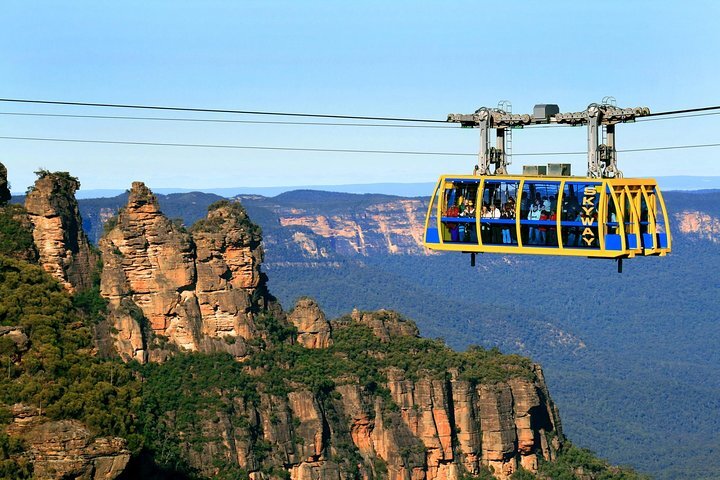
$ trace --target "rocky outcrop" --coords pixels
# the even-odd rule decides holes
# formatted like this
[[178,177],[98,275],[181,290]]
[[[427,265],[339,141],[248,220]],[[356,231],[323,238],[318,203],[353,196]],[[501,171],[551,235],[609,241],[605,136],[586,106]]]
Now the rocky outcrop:
[[10,436],[22,439],[25,443],[27,456],[33,465],[33,478],[40,480],[68,479],[109,480],[116,478],[122,473],[130,459],[130,453],[126,447],[126,440],[118,438],[95,437],[81,422],[74,420],[49,421],[34,408],[18,404],[12,407],[13,420],[6,430]]
[[674,218],[676,222],[678,231],[683,234],[689,234],[701,239],[707,240],[713,243],[720,243],[720,218],[701,211],[695,211],[685,210],[675,214]]
[[74,193],[80,186],[77,179],[64,172],[49,172],[41,171],[37,180],[27,195],[25,202],[25,207],[33,226],[33,234],[35,245],[39,253],[39,261],[43,268],[57,279],[70,293],[92,287],[92,277],[97,261],[96,255],[92,252],[87,238],[82,229],[82,222]]
[[[544,396],[544,384],[536,380],[513,380],[493,385],[474,385],[456,378],[446,380],[427,377],[414,380],[405,378],[401,372],[394,372],[387,385],[392,397],[387,400],[377,397],[356,383],[337,385],[333,399],[322,399],[308,391],[293,391],[285,397],[263,395],[259,406],[244,405],[231,415],[226,408],[215,413],[217,419],[202,427],[207,439],[201,453],[188,452],[192,464],[210,478],[217,474],[209,459],[219,457],[233,462],[246,471],[259,473],[262,466],[283,465],[293,480],[356,478],[350,472],[361,472],[361,478],[399,480],[448,480],[460,478],[464,473],[477,474],[486,467],[499,479],[508,479],[521,466],[528,471],[537,472],[539,460],[551,461],[560,445],[560,426],[553,403]],[[258,447],[262,445],[271,450],[258,456]]]
[[114,225],[100,241],[104,268],[101,279],[101,294],[109,300],[110,321],[115,332],[115,345],[122,358],[143,361],[162,360],[172,348],[189,351],[226,351],[238,357],[247,356],[247,341],[258,336],[254,322],[255,313],[267,308],[280,310],[273,298],[267,293],[264,276],[260,270],[262,258],[259,229],[250,222],[241,205],[224,201],[212,206],[206,219],[197,223],[190,232],[167,218],[160,210],[156,198],[144,184],[137,182],[132,185],[127,206],[120,211]]
[[[276,478],[265,473],[281,466],[293,480],[344,479],[356,478],[400,480],[454,480],[489,469],[497,479],[508,479],[521,467],[530,472],[537,472],[540,460],[553,461],[563,438],[557,410],[549,396],[540,367],[534,365],[530,371],[503,381],[483,383],[467,380],[456,371],[441,373],[408,373],[394,366],[383,373],[387,381],[382,385],[365,385],[352,378],[336,378],[332,392],[312,392],[300,386],[283,395],[269,393],[260,388],[257,402],[225,397],[217,410],[207,412],[200,428],[203,433],[202,449],[185,446],[191,465],[209,477],[219,474],[211,459],[234,463],[252,478]],[[341,330],[357,320],[373,328],[385,343],[397,341],[397,335],[416,336],[414,325],[393,312],[364,312],[334,323]],[[300,310],[315,318],[317,305],[308,299],[299,303]],[[370,350],[369,356],[381,354]]]
[[24,328],[16,326],[0,326],[0,339],[8,339],[13,345],[14,352],[19,353],[25,352],[29,347],[29,340],[24,330]]
[[298,343],[308,348],[327,348],[332,345],[331,330],[330,322],[326,319],[325,315],[314,300],[307,298],[302,298],[296,303],[295,307],[288,315],[288,320],[298,329],[297,340]]
[[384,342],[389,342],[391,337],[404,336],[420,337],[418,326],[413,322],[408,320],[398,313],[393,311],[385,310],[380,310],[376,312],[360,312],[355,308],[351,314],[351,320],[363,324],[371,328],[374,334]]
[[11,193],[9,189],[9,184],[7,178],[7,170],[5,166],[0,162],[0,205],[2,205],[11,199]]
[[[396,254],[430,254],[422,246],[424,231],[424,221],[428,206],[423,199],[406,199],[398,198],[392,201],[377,203],[367,206],[361,214],[354,214],[348,211],[329,214],[310,208],[298,208],[278,207],[274,208],[281,226],[293,230],[293,240],[309,258],[323,258],[334,252],[344,255],[360,255],[364,256],[381,253]],[[327,239],[333,239],[332,250],[322,247],[314,238],[315,236]]]

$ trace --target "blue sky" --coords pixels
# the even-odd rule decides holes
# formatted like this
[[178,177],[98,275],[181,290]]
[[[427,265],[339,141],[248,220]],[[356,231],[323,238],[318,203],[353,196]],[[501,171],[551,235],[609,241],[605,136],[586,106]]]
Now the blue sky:
[[[711,1],[681,2],[635,1],[576,2],[380,1],[213,1],[35,2],[4,0],[0,38],[0,97],[258,110],[444,119],[448,113],[467,113],[509,98],[516,113],[530,112],[535,103],[558,103],[562,111],[578,111],[609,94],[622,106],[645,106],[661,111],[720,104],[717,90],[720,4]],[[14,191],[22,191],[33,181],[35,169],[66,170],[79,177],[84,189],[127,188],[134,179],[156,188],[176,187],[191,188],[392,182],[430,182],[443,172],[471,172],[473,158],[257,151],[55,143],[0,140],[0,161],[8,167]],[[477,131],[465,129],[371,128],[189,123],[9,116],[0,114],[0,136],[44,137],[156,142],[425,151],[477,152]],[[648,122],[617,127],[619,149],[720,142],[720,115]],[[719,175],[718,148],[620,155],[620,165],[626,176]],[[516,130],[514,152],[583,151],[586,147],[586,130],[578,128]],[[0,103],[0,112],[38,112],[71,114],[160,115],[146,112],[10,104]],[[585,171],[584,156],[556,158],[516,157],[513,168],[520,172],[522,164],[571,160],[576,174]],[[201,113],[195,117],[251,119]]]

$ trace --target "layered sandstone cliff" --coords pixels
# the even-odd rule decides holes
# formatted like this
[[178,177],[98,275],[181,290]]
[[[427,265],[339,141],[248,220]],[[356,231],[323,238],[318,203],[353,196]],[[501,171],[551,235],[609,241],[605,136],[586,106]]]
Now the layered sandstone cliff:
[[26,445],[26,457],[33,467],[33,478],[39,480],[83,479],[90,480],[112,480],[121,474],[130,460],[130,452],[126,449],[126,440],[116,437],[111,438],[94,436],[82,422],[74,420],[62,420],[50,421],[38,409],[17,403],[11,408],[12,420],[6,429],[9,436],[23,440]]
[[678,231],[683,234],[690,234],[700,239],[709,241],[713,243],[720,243],[720,218],[712,215],[706,212],[698,211],[684,210],[673,215],[676,223]]
[[39,260],[43,268],[57,279],[70,292],[86,289],[92,286],[92,277],[97,259],[82,228],[82,221],[74,194],[80,185],[77,179],[64,172],[49,172],[41,171],[37,180],[26,196],[25,207],[33,226],[33,234],[35,245],[39,253]]
[[108,301],[115,347],[123,359],[135,359],[141,362],[163,359],[172,348],[188,351],[226,351],[239,358],[247,355],[247,341],[257,336],[253,318],[258,311],[268,308],[279,309],[267,292],[260,268],[262,253],[259,231],[248,219],[243,209],[237,203],[223,202],[210,208],[207,219],[200,222],[189,232],[163,215],[153,194],[144,184],[137,182],[132,185],[127,206],[120,211],[112,226],[100,242],[104,267],[101,279],[101,293]]
[[[499,479],[507,479],[521,467],[536,473],[540,460],[552,461],[561,445],[562,431],[557,410],[550,398],[539,366],[531,366],[530,370],[499,381],[480,383],[467,379],[457,370],[440,373],[423,372],[413,373],[397,367],[388,368],[383,374],[387,381],[381,386],[363,385],[349,371],[344,378],[332,378],[337,384],[328,392],[313,392],[299,385],[287,394],[272,393],[272,385],[260,385],[256,401],[229,396],[223,399],[222,407],[206,412],[199,428],[204,437],[196,449],[188,442],[182,447],[191,464],[209,478],[218,474],[217,465],[208,459],[218,459],[236,465],[252,478],[261,479],[277,478],[269,472],[272,466],[282,466],[294,480],[330,479],[450,480],[489,470]],[[372,329],[383,343],[403,342],[402,336],[414,337],[415,325],[390,311],[356,313],[352,318],[333,323],[333,332],[359,323]],[[310,310],[309,318],[314,316],[314,304],[303,299],[294,310]],[[371,349],[365,354],[377,357],[386,354]],[[166,417],[173,418],[179,413],[170,411]],[[317,342],[310,342],[310,348],[317,348]]]

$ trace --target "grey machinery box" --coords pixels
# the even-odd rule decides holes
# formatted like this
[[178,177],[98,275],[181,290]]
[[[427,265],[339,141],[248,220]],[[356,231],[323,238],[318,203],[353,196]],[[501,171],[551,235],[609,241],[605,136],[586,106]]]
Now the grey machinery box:
[[547,167],[547,176],[571,176],[571,164],[563,163],[549,163]]
[[523,168],[523,175],[537,176],[542,175],[547,175],[547,167],[543,165],[524,165]]

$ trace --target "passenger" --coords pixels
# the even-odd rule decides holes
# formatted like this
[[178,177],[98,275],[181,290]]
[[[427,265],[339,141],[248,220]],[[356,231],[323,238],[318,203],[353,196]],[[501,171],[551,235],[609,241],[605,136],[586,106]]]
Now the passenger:
[[[463,240],[465,242],[470,242],[477,243],[476,226],[475,222],[469,222],[465,224],[465,230]],[[476,214],[473,201],[467,200],[467,203],[462,215],[467,218],[475,218]]]
[[[459,241],[459,234],[458,223],[454,222],[447,222],[445,224],[449,231],[450,237],[450,241],[455,242]],[[457,206],[453,205],[447,209],[445,216],[448,217],[459,217],[459,210]]]
[[[531,225],[529,228],[528,244],[536,244],[538,240],[538,233],[537,226]],[[528,214],[527,219],[529,220],[536,221],[540,219],[541,213],[537,204],[533,204],[532,208]]]
[[550,211],[554,213],[556,212],[557,208],[557,201],[555,196],[553,195],[552,194],[549,198],[550,202]]
[[[481,237],[483,244],[490,243],[490,227],[489,223],[485,222],[481,222]],[[492,218],[490,211],[487,204],[483,204],[482,210],[481,217],[485,219]]]
[[[539,236],[538,243],[541,245],[546,245],[547,241],[547,225],[541,224],[538,229]],[[543,221],[547,221],[549,217],[547,210],[542,210],[540,216],[539,220]]]
[[[553,246],[557,246],[558,242],[557,235],[557,230],[556,226],[548,226],[548,234],[547,243]],[[557,218],[555,211],[553,209],[547,219],[553,222],[556,222]]]
[[[493,222],[491,226],[491,231],[492,243],[498,244],[502,243],[501,226],[497,223]],[[491,206],[491,218],[498,221],[501,217],[501,213],[499,208],[493,203]]]
[[[503,223],[502,228],[502,238],[503,244],[508,244],[512,243],[511,232],[510,234],[512,225],[508,223]],[[513,218],[513,212],[511,211],[509,202],[504,205],[501,214],[501,219],[509,220]]]
[[[510,243],[517,244],[516,232],[516,228],[514,223],[509,225],[510,231]],[[510,206],[509,204],[507,211],[508,218],[514,221],[516,217],[515,205],[514,203]]]
[[[578,225],[569,228],[568,242],[568,246],[581,246],[582,231],[582,227]],[[581,225],[584,215],[583,213],[579,213],[573,221]]]
[[545,212],[550,212],[552,208],[551,205],[551,201],[547,198],[549,197],[542,197],[543,201],[541,208],[541,209],[547,211]]
[[617,234],[618,230],[616,213],[613,211],[611,211],[609,217],[609,223],[614,225],[609,225],[608,232],[611,234]]

